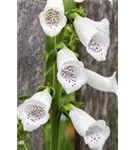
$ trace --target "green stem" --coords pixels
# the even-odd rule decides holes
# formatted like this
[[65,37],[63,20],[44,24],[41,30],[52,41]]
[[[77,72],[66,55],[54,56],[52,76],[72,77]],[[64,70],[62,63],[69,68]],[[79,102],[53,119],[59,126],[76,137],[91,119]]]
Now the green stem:
[[[56,94],[53,100],[51,110],[51,147],[50,147],[51,149],[49,150],[58,150],[58,146],[59,132],[59,109],[60,105],[59,107],[60,104],[59,103],[61,98],[61,94],[60,85],[57,79],[57,67],[56,62],[53,69],[53,87],[55,90]],[[56,43],[56,36],[54,39],[54,49],[57,54]]]

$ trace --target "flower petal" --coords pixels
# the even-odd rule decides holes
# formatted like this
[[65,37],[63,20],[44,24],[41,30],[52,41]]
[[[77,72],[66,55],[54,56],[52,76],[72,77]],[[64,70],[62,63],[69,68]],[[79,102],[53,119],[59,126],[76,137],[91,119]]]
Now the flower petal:
[[101,22],[95,22],[91,20],[89,20],[99,31],[100,32],[94,35],[93,36],[89,43],[86,47],[87,52],[93,56],[93,58],[94,58],[98,61],[105,61],[106,59],[107,52],[109,45],[110,41],[109,32],[109,23],[108,19],[104,18]]
[[78,61],[77,57],[75,55],[71,50],[67,49],[63,49],[59,51],[57,55],[57,64],[58,70],[57,77],[60,83],[65,90],[68,94],[77,90],[80,88],[81,88],[82,85],[86,83],[87,79],[87,75],[85,71],[84,70],[84,66],[82,62]]
[[53,8],[51,7],[55,8],[59,8],[57,9],[61,10],[62,13],[64,13],[64,5],[63,0],[54,0],[56,1],[52,0],[47,0],[46,6],[45,6],[44,10],[48,9],[49,8]]
[[95,122],[95,119],[94,119],[88,114],[84,111],[76,107],[75,107],[69,112],[69,116],[76,130],[79,135],[84,136],[87,130],[91,124]]
[[57,35],[61,32],[62,28],[66,25],[67,19],[65,15],[64,14],[64,5],[62,0],[55,0],[57,1],[48,0],[45,8],[43,12],[40,13],[39,17],[40,23],[44,31],[47,35],[52,37]]
[[42,28],[43,28],[43,30],[47,35],[52,37],[57,35],[61,32],[62,28],[66,25],[67,19],[65,15],[57,8],[50,8],[46,9],[42,12],[40,13],[39,18],[40,23]]
[[103,148],[103,146],[108,137],[109,137],[110,133],[110,129],[106,124],[104,120],[99,120],[90,125],[88,129],[85,134],[84,139],[86,144],[88,144],[91,149],[100,150],[104,149]]
[[106,18],[104,18],[100,21],[94,21],[90,19],[88,19],[90,23],[94,25],[100,32],[106,32],[106,33],[109,37],[109,20]]
[[[27,100],[22,104],[18,106],[18,118],[22,120],[22,123],[24,127],[24,130],[28,131],[32,131],[36,129],[41,125],[47,122],[49,118],[48,109],[48,107],[42,98],[44,97],[40,95],[40,96],[38,95],[40,92],[34,97],[36,98],[40,98],[41,96],[41,102],[40,99],[32,100],[34,99],[29,99]],[[43,95],[43,92],[42,93]]]
[[76,19],[75,19],[73,23],[77,34],[80,40],[85,47],[88,45],[93,36],[94,35],[100,32],[99,31],[91,22],[90,22],[88,18],[84,17],[86,18],[84,18],[78,15]]
[[24,127],[24,131],[28,131],[31,132],[36,129],[40,127],[40,125],[42,125],[46,123],[49,119],[49,113],[46,113],[46,116],[43,118],[39,120],[41,121],[38,121],[34,122],[34,123],[29,121],[29,123],[28,125],[28,121],[27,121],[23,119],[22,122],[22,123]]
[[118,87],[116,79],[116,73],[115,71],[111,77],[106,77],[102,76],[99,74],[97,74],[97,73],[87,69],[85,69],[87,73],[88,77],[87,84],[92,87],[100,91],[108,92],[112,92],[116,94],[117,96],[118,92]]
[[113,4],[113,0],[108,0],[111,4],[112,5]]
[[109,45],[110,41],[109,32],[109,23],[108,19],[105,18],[98,22],[96,21],[94,21],[85,17],[86,18],[81,17],[78,15],[76,19],[74,21],[74,26],[78,36],[83,45],[85,46],[87,51],[92,57],[98,61],[105,61],[106,59],[107,52]]
[[75,52],[73,52],[67,48],[64,48],[60,50],[57,54],[57,66],[58,70],[62,68],[62,67],[65,62],[74,61],[78,61],[78,60],[75,54],[73,53]]
[[51,106],[52,100],[52,98],[50,94],[47,90],[43,90],[45,91],[38,92],[31,97],[31,99],[39,101],[43,101],[41,102],[45,103],[46,109],[46,111],[50,111],[49,110]]

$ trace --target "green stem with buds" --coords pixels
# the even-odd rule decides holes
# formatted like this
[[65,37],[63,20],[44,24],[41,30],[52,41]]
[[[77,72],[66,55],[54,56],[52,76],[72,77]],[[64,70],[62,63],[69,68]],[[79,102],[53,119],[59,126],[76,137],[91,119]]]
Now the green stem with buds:
[[[61,87],[57,79],[57,69],[56,62],[53,68],[53,87],[55,91],[56,94],[54,98],[52,103],[51,114],[51,145],[50,150],[58,150],[58,142],[59,136],[58,138],[59,130],[59,109],[60,105],[61,93]],[[57,56],[56,41],[56,36],[54,39],[54,50]]]
[[[60,120],[60,116],[61,98],[61,92],[62,88],[57,79],[57,66],[56,62],[57,52],[57,46],[61,39],[61,43],[62,41],[59,34],[59,36],[53,38],[47,37],[46,43],[47,51],[49,55],[49,59],[50,58],[54,56],[52,54],[55,54],[55,64],[53,60],[50,61],[47,56],[47,60],[49,60],[49,63],[47,63],[47,65],[48,67],[47,71],[49,70],[50,72],[48,74],[46,80],[48,84],[49,82],[55,92],[55,95],[52,101],[51,109],[50,114],[51,127],[50,138],[51,142],[50,143],[50,150],[59,150],[59,132]],[[67,11],[71,9],[75,8],[75,4],[72,0],[66,1],[68,0],[65,0],[64,3],[66,7],[65,8],[66,12]],[[52,64],[54,66],[53,67],[53,69],[51,70]],[[53,52],[51,54],[51,51],[53,48]],[[51,46],[54,45],[53,47]],[[51,65],[48,65],[49,64],[51,64]],[[50,67],[50,71],[49,69]]]

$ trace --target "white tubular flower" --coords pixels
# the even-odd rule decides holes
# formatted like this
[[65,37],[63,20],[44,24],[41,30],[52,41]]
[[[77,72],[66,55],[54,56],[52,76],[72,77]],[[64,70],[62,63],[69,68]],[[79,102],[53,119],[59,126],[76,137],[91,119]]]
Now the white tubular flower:
[[62,28],[66,25],[67,19],[65,15],[64,14],[64,7],[63,0],[47,0],[47,3],[43,12],[40,13],[39,17],[40,23],[44,31],[47,35],[52,37],[57,35],[61,32]]
[[86,131],[84,139],[86,144],[88,144],[89,147],[94,150],[102,150],[105,142],[109,136],[110,134],[110,128],[107,126],[105,121],[103,120],[99,120],[95,122],[96,123],[91,124],[87,131]]
[[75,2],[80,3],[84,1],[85,0],[74,0]]
[[51,106],[52,98],[50,94],[49,94],[47,90],[43,90],[45,91],[39,92],[35,94],[29,99],[28,99],[22,104],[18,106],[18,118],[22,120],[23,128],[24,126],[24,131],[32,131],[36,129],[41,125],[45,123],[49,120],[49,114],[48,112]]
[[92,87],[100,91],[108,92],[112,92],[116,94],[117,96],[118,94],[118,87],[116,79],[116,73],[115,71],[111,77],[106,77],[102,76],[99,74],[97,74],[97,73],[87,69],[84,70],[87,72],[88,77],[87,84]]
[[87,51],[92,57],[98,61],[105,61],[106,59],[107,52],[109,45],[110,41],[109,32],[109,23],[108,19],[105,18],[100,21],[101,22],[92,21],[92,20],[85,17],[85,18],[82,17],[78,15],[77,16],[74,21],[74,26],[78,36],[83,45],[85,46]]
[[113,4],[113,0],[107,0],[112,4]]
[[74,106],[73,106],[69,113],[69,116],[78,134],[84,137],[86,133],[87,130],[92,123],[95,123],[95,119],[93,118],[88,114],[84,111]]
[[77,90],[80,88],[81,88],[82,85],[86,83],[87,79],[87,75],[84,69],[84,67],[83,63],[78,60],[76,56],[72,51],[67,48],[64,48],[60,50],[57,54],[57,66],[58,70],[57,77],[60,83],[67,93],[68,94]]
[[110,128],[107,126],[105,121],[103,120],[99,120],[97,121],[84,111],[78,108],[74,107],[70,110],[69,115],[71,120],[78,134],[82,136],[83,137],[85,142],[91,149],[96,150],[102,150],[104,144],[108,137],[109,137],[110,133]]

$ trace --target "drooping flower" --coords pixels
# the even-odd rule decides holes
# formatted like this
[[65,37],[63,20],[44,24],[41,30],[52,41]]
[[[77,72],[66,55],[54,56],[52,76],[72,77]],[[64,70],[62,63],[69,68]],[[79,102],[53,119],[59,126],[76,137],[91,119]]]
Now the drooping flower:
[[113,4],[113,0],[107,0],[112,4]]
[[80,3],[84,1],[85,0],[74,0],[75,2]]
[[46,123],[49,119],[49,114],[48,112],[51,106],[52,98],[50,94],[49,94],[47,90],[43,90],[45,91],[39,92],[35,94],[29,99],[28,99],[22,104],[18,106],[18,118],[22,120],[23,128],[24,126],[24,131],[32,131],[36,129],[41,125]]
[[87,84],[93,88],[94,88],[100,91],[108,92],[112,92],[116,94],[117,96],[118,94],[118,87],[116,79],[116,73],[115,71],[111,77],[106,77],[102,76],[99,74],[97,74],[97,73],[87,69],[84,70],[87,72],[88,77]]
[[105,142],[109,136],[110,134],[110,128],[107,126],[105,121],[103,120],[99,120],[97,121],[84,111],[80,109],[75,107],[76,106],[72,106],[72,108],[69,113],[69,116],[78,134],[83,137],[85,142],[91,149],[96,150],[102,150],[103,147]]
[[74,26],[77,34],[79,38],[82,43],[86,48],[87,52],[95,59],[98,61],[105,61],[106,59],[107,52],[109,45],[110,41],[109,32],[109,23],[108,19],[105,18],[98,22],[92,20],[85,17],[85,18],[82,17],[78,15],[76,15],[76,17],[74,21]]
[[57,77],[60,83],[65,90],[68,94],[77,90],[80,88],[81,88],[82,85],[86,83],[87,79],[87,73],[85,72],[83,63],[77,59],[76,55],[72,51],[65,47],[66,48],[61,49],[57,54],[57,66],[58,70]]
[[64,7],[63,0],[47,0],[47,3],[45,7],[43,12],[40,13],[39,17],[40,23],[44,31],[47,35],[52,37],[57,35],[61,32],[62,28],[66,25],[67,19],[65,15],[64,14]]

